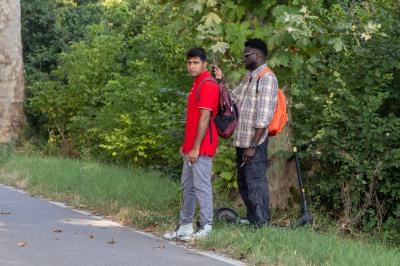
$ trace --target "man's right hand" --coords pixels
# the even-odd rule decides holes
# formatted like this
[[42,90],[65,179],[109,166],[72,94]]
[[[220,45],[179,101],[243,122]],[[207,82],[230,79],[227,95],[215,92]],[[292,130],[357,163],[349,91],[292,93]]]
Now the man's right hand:
[[184,156],[184,154],[182,148],[184,147],[181,146],[179,150],[180,153],[183,158]]
[[246,164],[250,162],[253,157],[255,156],[256,150],[255,148],[247,148],[246,150],[245,148],[242,158],[242,162]]

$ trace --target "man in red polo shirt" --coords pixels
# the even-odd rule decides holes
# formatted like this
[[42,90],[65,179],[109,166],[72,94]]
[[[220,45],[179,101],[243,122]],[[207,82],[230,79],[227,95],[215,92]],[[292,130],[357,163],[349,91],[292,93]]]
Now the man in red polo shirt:
[[[180,213],[179,228],[175,231],[164,235],[165,238],[170,239],[190,240],[194,238],[204,238],[209,234],[212,228],[213,208],[213,203],[211,179],[212,161],[215,154],[218,143],[218,136],[214,120],[218,110],[219,94],[219,89],[215,81],[207,80],[211,78],[211,74],[207,70],[207,56],[203,48],[193,48],[188,50],[186,54],[187,60],[187,68],[190,75],[195,78],[194,82],[188,97],[185,136],[184,142],[180,150],[184,160],[181,180],[181,184],[183,189],[183,204]],[[200,206],[200,229],[195,233],[192,225],[197,201]]]

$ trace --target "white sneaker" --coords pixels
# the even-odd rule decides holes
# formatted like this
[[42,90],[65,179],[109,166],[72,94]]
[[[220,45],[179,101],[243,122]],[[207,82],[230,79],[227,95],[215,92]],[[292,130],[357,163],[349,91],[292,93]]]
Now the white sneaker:
[[163,237],[169,240],[173,240],[177,238],[181,239],[182,238],[187,238],[192,237],[194,230],[192,224],[187,224],[185,225],[180,225],[178,229],[178,230],[164,234]]
[[211,232],[212,228],[212,225],[207,224],[194,234],[193,237],[195,239],[203,239],[207,237]]
[[242,218],[239,220],[239,224],[246,224],[246,225],[250,224],[250,221],[248,219]]

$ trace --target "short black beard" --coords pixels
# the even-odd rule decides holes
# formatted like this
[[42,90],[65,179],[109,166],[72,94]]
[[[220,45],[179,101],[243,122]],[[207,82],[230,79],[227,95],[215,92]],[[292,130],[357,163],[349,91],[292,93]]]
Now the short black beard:
[[245,67],[246,69],[251,71],[256,69],[256,64],[257,66],[256,62],[253,63],[245,65]]

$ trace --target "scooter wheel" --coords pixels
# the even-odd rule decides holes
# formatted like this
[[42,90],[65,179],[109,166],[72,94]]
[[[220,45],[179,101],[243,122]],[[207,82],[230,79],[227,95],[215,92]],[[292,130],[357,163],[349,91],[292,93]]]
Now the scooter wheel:
[[238,214],[233,210],[229,208],[221,208],[216,210],[214,216],[216,220],[221,221],[232,224],[236,224],[239,222],[240,218]]

